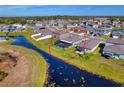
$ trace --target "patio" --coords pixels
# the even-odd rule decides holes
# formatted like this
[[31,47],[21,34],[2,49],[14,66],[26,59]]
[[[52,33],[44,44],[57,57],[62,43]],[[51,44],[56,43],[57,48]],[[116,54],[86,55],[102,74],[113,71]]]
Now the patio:
[[69,48],[72,44],[67,43],[62,41],[58,41],[53,45],[55,45],[61,48]]

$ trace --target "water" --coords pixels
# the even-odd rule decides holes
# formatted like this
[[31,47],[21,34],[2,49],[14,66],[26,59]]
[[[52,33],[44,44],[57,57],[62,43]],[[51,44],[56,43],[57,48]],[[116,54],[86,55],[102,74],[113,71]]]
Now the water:
[[113,32],[119,32],[124,34],[124,30],[113,30]]
[[2,41],[6,41],[6,37],[0,37],[0,43]]
[[120,86],[120,85],[112,81],[108,80],[105,79],[98,76],[92,74],[85,71],[83,71],[73,66],[66,63],[59,59],[52,56],[47,53],[44,52],[37,48],[26,40],[24,37],[14,37],[14,38],[16,41],[11,44],[16,45],[23,46],[29,48],[30,48],[36,51],[42,55],[50,65],[49,68],[49,78],[48,82],[51,83],[49,82],[55,83],[55,86],[68,87],[79,87],[83,86],[88,87],[115,87]]

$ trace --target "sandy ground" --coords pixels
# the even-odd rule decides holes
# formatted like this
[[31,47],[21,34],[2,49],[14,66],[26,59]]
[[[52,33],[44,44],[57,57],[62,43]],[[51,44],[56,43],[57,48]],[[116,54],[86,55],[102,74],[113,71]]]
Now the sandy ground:
[[38,79],[40,70],[39,67],[40,67],[37,56],[34,55],[30,52],[32,51],[25,48],[18,47],[12,46],[8,46],[6,47],[2,47],[0,48],[0,52],[2,51],[10,53],[12,56],[16,56],[17,60],[17,65],[15,67],[11,66],[8,66],[1,69],[0,70],[5,72],[9,74],[8,75],[7,78],[6,76],[4,80],[0,82],[0,86],[3,87],[25,87],[36,86],[36,82]]

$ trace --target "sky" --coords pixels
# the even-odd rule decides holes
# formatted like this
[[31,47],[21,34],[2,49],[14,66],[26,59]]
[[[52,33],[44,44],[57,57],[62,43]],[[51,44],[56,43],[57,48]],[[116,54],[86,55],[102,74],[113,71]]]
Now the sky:
[[70,15],[87,16],[124,16],[124,5],[120,6],[114,5],[116,6],[112,5],[44,5],[40,6],[34,5],[35,6],[29,5],[0,5],[0,16],[45,16],[62,15]]

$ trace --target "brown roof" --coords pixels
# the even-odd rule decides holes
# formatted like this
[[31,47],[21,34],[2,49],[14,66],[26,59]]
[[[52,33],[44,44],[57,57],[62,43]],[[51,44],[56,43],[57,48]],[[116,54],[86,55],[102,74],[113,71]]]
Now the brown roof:
[[120,45],[124,45],[124,40],[122,39],[107,39],[106,41],[107,43],[111,43]]
[[103,50],[104,51],[115,53],[120,54],[124,54],[124,48],[120,45],[111,45],[109,46],[105,46]]

